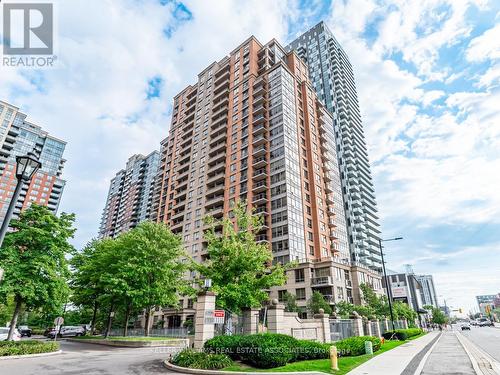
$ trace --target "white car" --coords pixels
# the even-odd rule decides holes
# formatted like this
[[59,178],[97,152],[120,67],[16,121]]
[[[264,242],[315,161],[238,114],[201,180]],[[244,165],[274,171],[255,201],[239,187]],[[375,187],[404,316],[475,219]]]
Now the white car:
[[461,325],[461,330],[471,330],[471,326],[469,322],[463,322]]
[[[63,326],[57,334],[58,337],[75,337],[82,336],[86,333],[84,327],[80,326]],[[48,334],[49,338],[53,339],[56,334],[55,330],[51,330]]]
[[[9,329],[8,327],[0,327],[0,341],[6,341],[8,337]],[[14,329],[13,338],[12,336],[12,341],[20,341],[21,339],[21,335],[17,329]]]

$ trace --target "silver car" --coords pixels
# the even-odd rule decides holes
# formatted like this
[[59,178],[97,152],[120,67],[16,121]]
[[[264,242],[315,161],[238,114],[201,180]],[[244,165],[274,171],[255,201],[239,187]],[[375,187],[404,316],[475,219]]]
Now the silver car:
[[[82,336],[86,333],[84,327],[80,326],[63,326],[57,334],[57,337],[75,337]],[[56,330],[52,330],[48,333],[48,337],[52,339],[54,338],[56,334]]]

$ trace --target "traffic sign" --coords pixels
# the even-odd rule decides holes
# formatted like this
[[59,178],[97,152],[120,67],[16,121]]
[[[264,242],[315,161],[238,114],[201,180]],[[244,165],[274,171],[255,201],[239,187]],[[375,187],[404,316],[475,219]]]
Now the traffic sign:
[[62,317],[58,317],[54,319],[54,324],[55,326],[59,326],[63,325],[64,321],[64,318]]

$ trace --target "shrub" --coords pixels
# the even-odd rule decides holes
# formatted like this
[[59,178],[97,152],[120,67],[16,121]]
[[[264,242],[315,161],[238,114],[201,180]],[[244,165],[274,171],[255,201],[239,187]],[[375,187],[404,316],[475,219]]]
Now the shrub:
[[22,341],[4,341],[0,342],[0,356],[24,355],[31,354],[35,354],[53,352],[59,350],[59,342],[44,342],[33,340],[24,340]]
[[379,350],[381,345],[381,341],[379,338],[370,336],[361,336],[359,337],[349,337],[333,344],[337,347],[338,353],[342,356],[357,356],[365,354],[365,341],[371,341],[373,348],[373,353]]
[[223,353],[228,355],[234,359],[238,359],[253,366],[261,368],[269,368],[281,366],[293,361],[297,359],[297,354],[298,340],[290,336],[282,334],[262,333],[264,334],[244,335],[222,336],[216,337],[207,341],[204,345],[205,350],[211,353]]
[[296,360],[300,361],[301,360],[324,359],[329,358],[330,345],[308,340],[298,340],[298,344],[296,350]]
[[298,340],[288,335],[280,334],[265,333],[252,335],[242,336],[238,348],[238,354],[242,361],[259,368],[270,368],[282,366],[292,361],[296,360],[296,349]]
[[394,337],[398,340],[402,341],[408,339],[408,338],[416,336],[422,333],[422,330],[418,328],[411,328],[407,329],[400,329],[393,331],[388,331],[383,334],[384,339],[390,339],[393,335],[393,333],[395,333]]
[[32,335],[43,335],[45,331],[45,329],[41,328],[33,328],[32,331]]
[[204,344],[204,350],[211,353],[221,354],[225,354],[229,355],[232,359],[239,359],[237,348],[239,347],[243,335],[220,335],[208,340]]
[[175,355],[172,360],[172,363],[178,366],[183,367],[201,369],[213,370],[217,369],[221,369],[232,365],[232,361],[227,355],[223,354],[216,354],[212,353],[200,352],[190,349],[184,349],[184,350]]

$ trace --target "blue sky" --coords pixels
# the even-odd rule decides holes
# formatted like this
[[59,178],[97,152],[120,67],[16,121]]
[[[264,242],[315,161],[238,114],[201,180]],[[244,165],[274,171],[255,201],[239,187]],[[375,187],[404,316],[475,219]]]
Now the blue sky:
[[68,182],[60,209],[77,213],[78,229],[75,245],[80,246],[96,234],[110,179],[133,153],[150,153],[168,133],[173,95],[196,79],[196,74],[212,62],[221,58],[252,33],[263,42],[275,38],[284,44],[321,20],[326,22],[348,54],[354,67],[367,141],[369,148],[384,237],[403,236],[405,241],[386,243],[389,267],[400,271],[409,263],[417,273],[434,273],[439,294],[447,297],[449,305],[468,309],[474,306],[474,295],[500,293],[500,81],[500,2],[491,0],[412,0],[393,2],[370,0],[336,1],[186,1],[122,0],[113,2],[74,0],[56,2],[56,29],[57,67],[47,70],[0,68],[0,97],[27,112],[30,119],[68,142],[64,175]]

